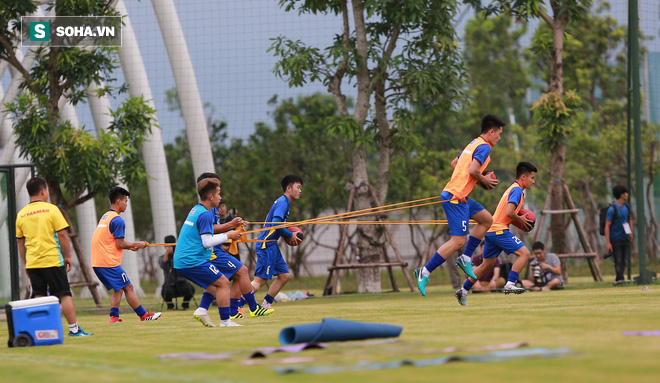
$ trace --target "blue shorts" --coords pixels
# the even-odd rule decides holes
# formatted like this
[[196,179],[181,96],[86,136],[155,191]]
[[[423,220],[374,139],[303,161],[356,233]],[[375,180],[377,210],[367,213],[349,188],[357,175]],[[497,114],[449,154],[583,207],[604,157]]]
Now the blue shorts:
[[227,253],[221,252],[223,253],[217,252],[219,253],[215,253],[216,258],[210,261],[214,265],[224,274],[226,278],[230,279],[243,265],[241,262],[231,255]]
[[271,279],[275,275],[289,273],[287,265],[277,245],[268,246],[264,249],[257,249],[257,261],[254,275],[263,279]]
[[[448,223],[449,229],[451,236],[466,236],[468,233],[469,220],[473,215],[485,209],[479,203],[469,198],[465,198],[467,202],[462,202],[458,200],[450,200],[452,201],[442,203]],[[451,199],[453,196],[451,193],[442,191],[441,197],[442,201]]]
[[189,268],[175,269],[178,274],[185,277],[192,282],[205,289],[220,279],[223,275],[219,269],[208,260],[201,265]]
[[120,265],[115,267],[93,267],[93,269],[99,280],[100,280],[107,290],[111,290],[118,291],[131,284],[131,283],[126,273]]
[[503,251],[508,255],[515,252],[525,246],[522,241],[508,230],[502,230],[504,231],[488,232],[485,236],[485,243],[483,253],[483,258],[485,259],[497,257]]

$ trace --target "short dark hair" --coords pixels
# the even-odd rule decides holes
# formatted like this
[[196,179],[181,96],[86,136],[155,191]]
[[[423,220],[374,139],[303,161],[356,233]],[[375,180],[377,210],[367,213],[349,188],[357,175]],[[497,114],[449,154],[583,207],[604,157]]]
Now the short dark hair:
[[539,241],[536,241],[532,246],[532,250],[545,250],[545,247],[543,243]]
[[201,180],[209,178],[214,178],[220,180],[220,178],[218,174],[211,172],[204,172],[197,178],[197,182],[198,184]]
[[529,162],[519,162],[516,168],[516,179],[521,177],[524,174],[529,174],[538,172],[538,170],[534,165]]
[[48,186],[46,180],[40,177],[33,177],[27,182],[26,187],[26,188],[28,192],[31,197],[34,196],[38,195],[41,191],[42,190],[47,188]]
[[302,178],[296,175],[286,175],[281,181],[281,185],[284,192],[286,191],[287,187],[296,183],[300,183],[302,186],[303,182]]
[[205,178],[197,183],[197,191],[199,196],[202,201],[207,200],[209,193],[214,192],[221,184],[220,180],[215,178]]
[[166,235],[164,239],[164,243],[176,243],[176,237],[173,235]]
[[485,116],[484,116],[481,123],[481,132],[482,134],[487,132],[491,129],[500,128],[504,127],[506,124],[503,120],[498,117],[494,115],[489,114]]
[[623,185],[619,184],[619,185],[614,186],[612,190],[613,196],[617,199],[619,199],[623,193],[627,193],[628,191],[627,187]]
[[112,188],[109,192],[108,196],[111,204],[115,203],[117,199],[121,198],[122,195],[129,197],[130,197],[130,192],[124,188],[122,187],[117,186],[117,187]]

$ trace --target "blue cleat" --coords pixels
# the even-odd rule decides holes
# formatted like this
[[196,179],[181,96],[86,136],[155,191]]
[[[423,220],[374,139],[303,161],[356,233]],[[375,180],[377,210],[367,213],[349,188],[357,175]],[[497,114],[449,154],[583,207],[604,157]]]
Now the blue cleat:
[[78,326],[78,332],[74,333],[70,331],[69,330],[68,336],[71,337],[84,337],[93,335],[94,334],[85,332],[81,326]]
[[414,270],[414,274],[417,281],[417,285],[420,292],[425,297],[426,293],[425,289],[429,281],[429,278],[423,275],[422,272],[422,268],[418,268]]
[[456,264],[465,274],[467,276],[473,279],[478,279],[475,274],[474,274],[471,260],[466,262],[463,258],[463,256],[459,256],[456,260]]

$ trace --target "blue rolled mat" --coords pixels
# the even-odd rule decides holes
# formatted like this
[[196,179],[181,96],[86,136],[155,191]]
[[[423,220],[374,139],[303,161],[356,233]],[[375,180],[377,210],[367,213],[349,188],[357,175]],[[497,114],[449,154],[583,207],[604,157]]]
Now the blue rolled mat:
[[279,335],[280,342],[284,345],[306,342],[325,342],[338,341],[361,340],[375,338],[379,338],[398,337],[402,331],[403,327],[385,324],[359,322],[329,318],[324,318],[321,323],[317,323],[293,326],[284,328]]

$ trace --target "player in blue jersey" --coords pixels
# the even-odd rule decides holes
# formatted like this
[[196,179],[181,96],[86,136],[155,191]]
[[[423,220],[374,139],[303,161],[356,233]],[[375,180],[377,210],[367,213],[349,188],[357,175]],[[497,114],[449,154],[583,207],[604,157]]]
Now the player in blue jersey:
[[[249,276],[248,269],[236,258],[231,255],[223,249],[222,244],[219,244],[213,247],[213,252],[209,260],[214,265],[232,282],[230,290],[230,319],[239,319],[243,317],[244,313],[241,308],[243,303],[247,303],[250,310],[249,315],[253,317],[266,316],[271,314],[275,310],[271,309],[265,309],[256,303]],[[199,307],[194,311],[194,317],[207,327],[213,327],[213,323],[208,315],[208,310],[210,306],[215,298],[215,287],[209,286],[204,292],[200,301]],[[232,221],[222,224],[220,222],[221,218],[217,207],[213,207],[210,211],[213,216],[213,226],[215,234],[223,233],[235,229],[239,226],[249,224],[240,217],[235,217]],[[199,182],[204,179],[214,179],[221,180],[217,174],[209,172],[205,172],[198,177],[197,181]]]
[[[267,309],[271,308],[274,298],[291,278],[287,265],[280,251],[276,240],[281,237],[290,238],[294,245],[299,244],[302,240],[286,228],[279,228],[261,232],[258,240],[274,240],[270,242],[265,242],[257,245],[257,261],[254,278],[252,285],[255,293],[269,280],[276,275],[278,279],[272,282],[261,306]],[[284,194],[274,202],[266,218],[266,222],[287,222],[292,200],[300,199],[303,181],[298,175],[287,175],[280,181]],[[264,224],[264,228],[272,227],[278,224]]]
[[235,231],[230,231],[225,234],[214,235],[212,208],[217,207],[221,198],[220,179],[208,178],[197,183],[197,189],[201,202],[192,208],[182,226],[173,258],[173,265],[178,273],[205,289],[212,285],[215,289],[215,297],[217,301],[221,320],[220,327],[242,326],[230,320],[229,287],[229,281],[216,266],[209,261],[212,254],[212,248],[230,239],[239,239],[242,233]]

